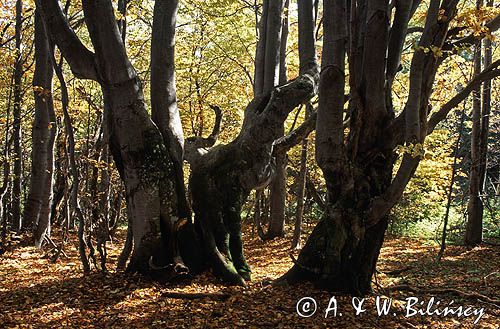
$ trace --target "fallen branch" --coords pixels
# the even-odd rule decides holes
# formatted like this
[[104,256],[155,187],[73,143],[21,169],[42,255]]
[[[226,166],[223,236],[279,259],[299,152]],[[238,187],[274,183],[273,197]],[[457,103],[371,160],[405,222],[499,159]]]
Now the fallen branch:
[[397,285],[389,287],[383,289],[388,292],[393,291],[406,291],[414,293],[425,294],[451,294],[456,295],[461,297],[470,298],[496,305],[496,306],[500,306],[500,299],[493,299],[487,296],[480,294],[476,292],[468,292],[453,288],[429,288],[413,287],[409,285]]

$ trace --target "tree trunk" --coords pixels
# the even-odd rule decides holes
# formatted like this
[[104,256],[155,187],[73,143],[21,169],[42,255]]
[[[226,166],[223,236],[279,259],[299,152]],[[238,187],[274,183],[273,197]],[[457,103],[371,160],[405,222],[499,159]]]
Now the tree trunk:
[[280,129],[288,114],[297,106],[307,101],[314,95],[318,74],[316,70],[312,70],[285,85],[275,89],[270,95],[255,98],[245,110],[245,117],[242,129],[237,138],[229,144],[217,146],[200,155],[198,159],[192,159],[191,163],[192,175],[190,181],[193,199],[193,209],[195,213],[195,226],[201,237],[207,259],[217,276],[228,282],[236,284],[244,284],[244,279],[250,279],[250,269],[244,258],[241,237],[241,225],[240,214],[242,205],[252,189],[258,189],[267,185],[274,169],[272,162],[272,144],[280,135]]
[[[273,239],[277,237],[282,237],[286,234],[284,229],[285,219],[286,193],[286,175],[287,157],[286,153],[281,153],[275,157],[276,167],[275,173],[269,188],[270,190],[270,221],[266,239]],[[282,21],[282,29],[280,41],[279,58],[280,56],[279,67],[279,84],[282,85],[287,82],[287,76],[286,57],[289,23],[288,8],[289,10],[289,0],[286,0],[284,6],[284,14],[285,16]],[[279,134],[283,136],[285,132],[284,124]]]
[[[491,102],[491,92],[492,84],[491,80],[486,80],[483,84],[482,88],[483,88],[481,125],[480,138],[479,167],[479,175],[481,194],[487,197],[486,179],[487,175],[488,153],[488,142],[490,126]],[[493,57],[492,43],[491,39],[487,38],[483,39],[484,51],[484,60],[483,67],[489,67],[492,63],[492,55]],[[488,0],[487,6],[493,7],[493,0]]]
[[[481,188],[480,166],[481,156],[481,142],[480,138],[481,132],[481,86],[478,86],[473,93],[472,123],[471,144],[471,166],[469,176],[469,200],[467,210],[468,216],[464,241],[466,245],[473,246],[481,243],[482,239],[483,211],[483,204],[480,196]],[[480,41],[476,43],[474,55],[474,75],[478,75],[481,71],[481,58],[482,56],[481,45]],[[478,9],[482,6],[482,0],[478,0],[476,4]]]
[[[254,96],[261,95],[263,92],[264,83],[265,61],[266,40],[267,24],[267,20],[269,8],[269,0],[263,0],[262,9],[262,14],[259,22],[258,31],[258,38],[257,42],[255,59],[254,82]],[[256,16],[258,15],[256,11]]]
[[175,78],[175,34],[176,18],[178,6],[178,1],[161,0],[155,2],[151,54],[151,96],[152,118],[160,130],[169,152],[174,169],[178,211],[178,218],[191,218],[184,182],[183,159],[184,137],[179,112],[177,105]]
[[46,233],[49,227],[50,204],[52,193],[53,151],[56,127],[52,96],[52,87],[53,69],[51,57],[52,52],[45,31],[42,19],[41,19],[38,10],[35,14],[35,70],[33,83],[35,91],[35,120],[33,124],[33,128],[32,169],[29,194],[25,207],[23,219],[25,227],[32,227],[34,224],[34,234],[35,246],[40,248],[42,244]]
[[[457,1],[446,2],[440,9],[440,0],[430,0],[424,31],[411,63],[409,98],[403,113],[395,119],[390,100],[380,95],[389,95],[387,80],[387,54],[396,53],[398,60],[401,55],[401,38],[406,38],[406,33],[393,34],[389,43],[389,10],[388,1],[382,0],[353,2],[349,11],[345,0],[324,0],[324,37],[317,123],[316,128],[316,159],[323,172],[327,187],[326,211],[322,219],[312,232],[293,267],[276,283],[292,283],[307,280],[331,291],[345,292],[356,295],[363,295],[371,291],[371,281],[387,227],[387,214],[400,197],[406,185],[415,171],[422,155],[422,147],[427,131],[428,105],[436,70],[440,63],[437,56],[426,50],[432,46],[443,47],[449,22],[456,12]],[[349,57],[349,78],[350,92],[348,137],[344,138],[344,125],[345,55],[348,51]],[[405,29],[411,17],[401,6],[402,2],[397,1],[394,22],[398,22],[399,29]],[[395,158],[394,147],[405,142],[402,163],[393,179],[392,171]],[[347,29],[348,13],[351,26]],[[395,130],[388,129],[394,124]]]
[[452,166],[452,174],[450,179],[450,183],[447,195],[447,201],[444,219],[443,222],[443,227],[441,239],[441,244],[440,249],[437,256],[437,261],[440,261],[444,253],[446,247],[447,231],[448,222],[449,218],[449,214],[451,206],[453,191],[457,170],[458,154],[463,132],[463,128],[465,119],[466,111],[465,113],[465,106],[461,114],[460,119],[460,123],[458,127],[458,135],[453,152],[454,154],[454,158]]
[[22,40],[22,11],[23,5],[22,0],[16,0],[16,19],[15,30],[16,56],[14,76],[14,95],[13,126],[13,139],[14,147],[12,155],[14,159],[12,190],[12,201],[11,205],[12,209],[12,217],[13,229],[18,232],[22,229],[21,206],[21,192],[22,170],[21,130],[21,116],[23,64],[21,44]]
[[[297,177],[297,203],[295,215],[295,222],[292,243],[292,249],[301,249],[301,241],[300,239],[302,230],[302,226],[304,210],[304,201],[306,189],[307,165],[308,143],[308,139],[304,138],[302,142],[301,156],[299,173]],[[306,120],[307,120],[310,109],[312,106],[308,103],[306,111]]]
[[149,273],[153,270],[150,264],[165,264],[172,261],[166,253],[169,233],[174,230],[173,225],[177,220],[177,202],[173,187],[173,167],[161,133],[148,115],[140,81],[127,56],[122,38],[116,22],[111,2],[103,0],[91,1],[83,1],[84,16],[95,53],[88,50],[81,42],[68,24],[56,0],[36,1],[41,10],[50,34],[60,49],[76,76],[98,81],[102,88],[109,133],[109,144],[116,166],[125,185],[128,214],[131,220],[134,244],[128,270]]
[[52,79],[53,71],[48,42],[44,32],[43,23],[40,19],[38,13],[36,13],[35,20],[35,69],[33,81],[33,85],[35,90],[35,114],[32,131],[32,161],[30,187],[27,201],[25,205],[23,218],[24,226],[30,228],[34,225],[37,225],[42,203],[43,194],[47,192],[44,190],[47,171],[47,146],[49,131],[49,122],[48,107],[53,106],[52,95]]

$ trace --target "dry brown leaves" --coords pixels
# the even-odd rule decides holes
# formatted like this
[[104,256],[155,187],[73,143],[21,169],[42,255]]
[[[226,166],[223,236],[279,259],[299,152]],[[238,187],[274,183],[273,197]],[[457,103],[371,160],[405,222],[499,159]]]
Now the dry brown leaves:
[[[367,297],[365,304],[366,312],[356,317],[349,296],[336,296],[342,316],[324,318],[325,310],[332,294],[314,289],[310,284],[290,287],[265,287],[264,282],[277,278],[291,266],[290,249],[290,238],[263,242],[246,230],[244,237],[247,256],[253,271],[253,280],[248,287],[228,287],[219,283],[209,272],[199,276],[187,283],[172,285],[162,285],[140,277],[118,273],[82,275],[75,247],[67,251],[70,259],[62,258],[54,265],[33,247],[18,246],[0,257],[0,328],[45,328],[68,327],[109,328],[141,328],[146,327],[169,328],[304,328],[453,328],[472,327],[473,318],[415,316],[407,319],[403,315],[378,317],[376,313],[375,295]],[[442,262],[437,264],[434,260],[438,248],[423,241],[407,239],[394,239],[386,242],[379,261],[377,279],[378,285],[385,287],[395,284],[404,284],[439,288],[450,287],[473,291],[498,299],[500,288],[500,247],[484,246],[469,250],[462,247],[449,247]],[[435,296],[444,303],[454,300],[457,305],[485,307],[485,314],[477,327],[498,328],[500,311],[496,306],[473,300],[466,300],[450,295]],[[166,292],[197,293],[223,293],[231,295],[226,301],[207,298],[192,300],[167,298],[161,295]],[[310,318],[300,318],[296,312],[296,302],[304,296],[313,297],[318,303],[318,312]],[[116,242],[110,249],[110,266],[114,266],[121,243]],[[410,294],[394,292],[391,297],[396,305],[402,304]],[[383,274],[406,267],[411,268],[396,275]],[[421,296],[420,299],[427,300],[432,296]],[[376,288],[380,296],[384,292]]]

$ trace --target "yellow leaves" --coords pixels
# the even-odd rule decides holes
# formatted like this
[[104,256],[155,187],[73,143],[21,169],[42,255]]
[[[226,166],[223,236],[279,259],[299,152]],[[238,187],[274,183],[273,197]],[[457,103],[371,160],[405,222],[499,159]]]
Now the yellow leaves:
[[425,155],[425,149],[423,145],[424,144],[419,143],[415,144],[411,143],[404,145],[398,145],[395,150],[397,153],[402,154],[409,154],[414,158],[420,157],[424,157]]
[[429,47],[420,46],[416,46],[413,48],[417,51],[422,51],[426,54],[431,53],[435,56],[433,57],[439,58],[443,56],[443,50],[439,47],[434,45]]
[[455,18],[456,25],[465,27],[467,29],[461,34],[472,34],[478,38],[487,37],[493,39],[494,37],[489,30],[485,25],[492,19],[497,15],[500,14],[500,8],[490,7],[484,6],[479,9],[472,7],[461,10]]
[[42,98],[43,101],[45,102],[47,98],[49,98],[51,95],[51,91],[40,86],[33,86],[33,90],[36,95]]

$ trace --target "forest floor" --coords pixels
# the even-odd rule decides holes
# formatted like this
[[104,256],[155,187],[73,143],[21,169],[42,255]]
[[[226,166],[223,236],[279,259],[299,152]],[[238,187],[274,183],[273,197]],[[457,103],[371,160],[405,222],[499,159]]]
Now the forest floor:
[[[437,246],[427,241],[406,238],[386,239],[379,262],[373,295],[367,296],[362,306],[366,311],[356,316],[351,297],[332,294],[314,289],[311,285],[284,287],[267,286],[265,282],[279,277],[293,264],[290,255],[290,237],[263,243],[247,229],[244,233],[246,254],[253,271],[253,281],[246,287],[228,287],[219,283],[209,272],[196,277],[189,282],[167,285],[110,270],[106,275],[99,273],[83,276],[75,244],[67,247],[67,257],[62,257],[55,263],[50,262],[48,248],[39,251],[30,246],[12,244],[0,258],[0,328],[56,328],[60,327],[119,328],[235,328],[239,327],[256,328],[450,328],[473,327],[482,307],[484,312],[476,327],[483,328],[500,328],[500,306],[494,301],[481,301],[474,297],[460,296],[441,291],[427,292],[432,289],[455,288],[469,293],[474,292],[498,300],[500,289],[500,247],[484,245],[473,249],[449,245],[442,262],[435,263]],[[417,315],[406,317],[407,298],[416,297],[425,303],[420,308],[425,309],[432,296],[436,298],[431,310],[447,306],[453,301],[450,307],[467,306],[478,313],[469,317]],[[313,297],[317,303],[317,313],[307,318],[298,316],[295,304],[304,297]],[[388,315],[377,316],[377,295],[383,301],[385,297],[392,297],[392,307]],[[123,241],[116,241],[108,249],[109,255],[108,266],[114,267]],[[404,284],[425,289],[418,292],[388,292],[384,287]],[[333,296],[337,303],[337,317],[332,309],[325,319],[325,312],[329,304],[334,307]],[[202,293],[209,297],[197,299],[185,299]],[[298,308],[306,312],[309,304]],[[173,293],[180,293],[181,299],[176,298]]]

